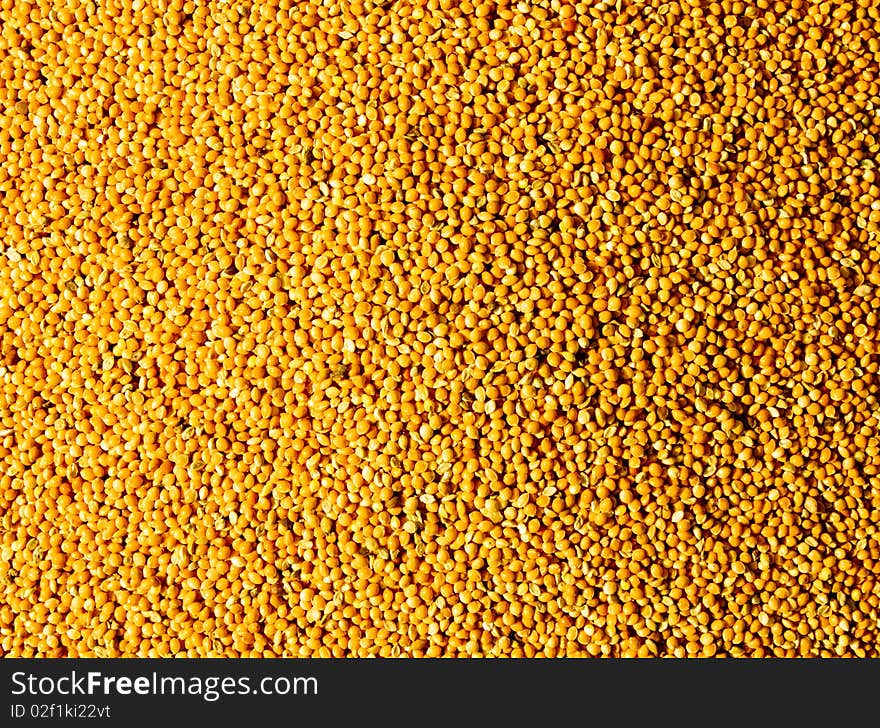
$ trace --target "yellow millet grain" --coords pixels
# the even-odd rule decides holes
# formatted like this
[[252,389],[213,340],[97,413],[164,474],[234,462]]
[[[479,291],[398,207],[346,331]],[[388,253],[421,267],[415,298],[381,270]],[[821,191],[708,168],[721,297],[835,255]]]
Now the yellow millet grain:
[[211,0],[0,0],[0,654],[7,656],[878,656],[880,208],[880,11],[875,1],[565,2]]

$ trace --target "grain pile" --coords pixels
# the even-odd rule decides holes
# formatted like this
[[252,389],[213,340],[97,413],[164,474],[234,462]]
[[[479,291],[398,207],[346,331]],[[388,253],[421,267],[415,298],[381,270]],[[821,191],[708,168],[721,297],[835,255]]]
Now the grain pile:
[[636,656],[878,656],[878,636],[880,201],[880,12],[876,3],[789,0],[604,2],[430,0],[370,2],[118,0],[1,0],[0,21],[0,653],[9,656]]

